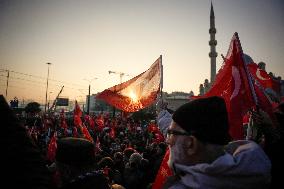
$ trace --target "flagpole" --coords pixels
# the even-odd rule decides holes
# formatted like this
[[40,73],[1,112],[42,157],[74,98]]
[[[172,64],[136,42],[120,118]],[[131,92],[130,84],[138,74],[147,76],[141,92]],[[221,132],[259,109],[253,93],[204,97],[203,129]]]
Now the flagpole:
[[250,88],[253,98],[254,101],[257,108],[258,108],[258,102],[255,91],[252,80],[252,77],[249,71],[248,70],[247,66],[244,60],[242,47],[240,42],[239,37],[237,32],[235,32],[235,35],[237,39],[240,51],[241,51],[241,57],[243,61],[245,70],[249,83]]
[[162,92],[163,88],[163,68],[162,59],[162,55],[160,55],[159,59],[160,57],[161,67],[161,74],[160,89],[160,98],[163,99],[163,90]]

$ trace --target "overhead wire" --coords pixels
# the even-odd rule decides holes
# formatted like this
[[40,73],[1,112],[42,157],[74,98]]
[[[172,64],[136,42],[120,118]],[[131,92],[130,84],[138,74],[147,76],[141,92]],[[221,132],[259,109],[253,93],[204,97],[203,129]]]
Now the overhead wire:
[[[25,77],[10,76],[12,75],[9,76],[9,82],[13,83],[17,82],[16,85],[9,85],[9,87],[14,88],[21,89],[21,90],[25,89],[29,89],[30,87],[29,88],[30,85],[44,88],[46,84],[44,80],[46,80],[46,78],[39,76],[24,73],[11,70],[4,69],[0,68],[0,73],[7,72],[13,73],[16,75],[21,75]],[[53,79],[49,79],[51,88],[52,87],[61,87],[64,85],[65,88],[73,90],[77,92],[79,91],[81,94],[85,94],[81,91],[87,91],[87,89],[81,89],[85,87],[85,86],[69,82],[61,81]],[[3,79],[2,80],[1,77],[0,80],[5,82],[8,79],[5,79],[4,78],[7,78],[7,75],[0,74],[0,75]],[[18,86],[19,82],[26,82],[23,84],[21,84],[21,86]],[[42,81],[32,79],[32,78],[36,78],[41,80]],[[5,87],[6,85],[2,84],[4,85],[0,85],[1,86]],[[80,86],[80,88],[79,89],[75,86]],[[22,86],[24,85],[27,87],[23,88]],[[61,84],[56,84],[57,81],[57,83],[59,82]]]

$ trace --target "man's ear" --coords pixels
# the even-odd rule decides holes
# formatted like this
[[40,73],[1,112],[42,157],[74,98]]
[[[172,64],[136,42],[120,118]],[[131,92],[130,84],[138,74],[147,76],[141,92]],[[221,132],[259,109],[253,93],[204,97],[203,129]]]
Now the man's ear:
[[192,155],[197,153],[199,143],[198,142],[197,138],[194,136],[189,136],[188,139],[186,139],[185,145],[187,153],[189,154],[187,155]]

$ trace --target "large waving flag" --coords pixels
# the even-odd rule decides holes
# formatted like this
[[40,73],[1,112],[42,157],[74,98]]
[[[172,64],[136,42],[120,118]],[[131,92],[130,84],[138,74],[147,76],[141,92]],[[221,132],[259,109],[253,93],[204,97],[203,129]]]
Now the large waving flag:
[[224,98],[227,107],[230,126],[230,134],[233,139],[243,139],[244,135],[242,125],[242,118],[247,112],[250,108],[255,106],[255,99],[252,82],[247,68],[244,62],[243,57],[243,53],[240,41],[236,32],[232,38],[228,52],[223,65],[217,74],[216,79],[211,88],[204,96],[206,97],[211,96],[220,96]]
[[148,70],[133,78],[123,83],[114,86],[105,90],[95,97],[104,100],[111,105],[126,112],[134,112],[144,108],[150,105],[155,101],[160,90],[162,78],[162,56],[160,56],[151,66]]
[[[232,38],[226,58],[224,58],[224,63],[216,76],[215,82],[209,91],[201,97],[193,97],[196,98],[200,98],[212,96],[219,96],[223,97],[226,103],[230,125],[230,134],[233,139],[243,139],[242,120],[243,117],[250,107],[255,106],[255,104],[251,89],[253,86],[252,82],[250,81],[249,74],[243,59],[243,54],[240,42],[237,33],[235,33]],[[162,187],[168,176],[172,174],[166,162],[168,161],[169,157],[169,149],[168,149],[159,170],[152,188],[153,189],[163,188]]]

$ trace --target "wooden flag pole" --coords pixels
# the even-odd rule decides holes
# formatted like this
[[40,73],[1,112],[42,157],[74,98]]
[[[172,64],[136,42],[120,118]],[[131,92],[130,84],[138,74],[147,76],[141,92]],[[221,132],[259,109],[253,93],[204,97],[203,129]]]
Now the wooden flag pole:
[[161,74],[160,89],[160,97],[163,101],[163,90],[162,92],[163,88],[163,68],[162,59],[162,55],[160,55],[161,69]]

